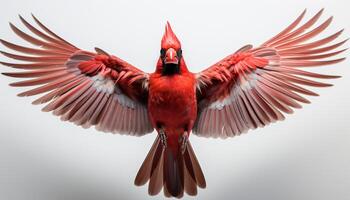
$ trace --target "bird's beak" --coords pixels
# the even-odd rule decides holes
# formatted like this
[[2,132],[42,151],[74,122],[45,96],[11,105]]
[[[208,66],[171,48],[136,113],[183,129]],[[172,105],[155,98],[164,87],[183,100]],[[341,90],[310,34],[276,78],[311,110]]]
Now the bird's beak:
[[164,62],[166,64],[177,64],[179,63],[179,59],[176,51],[174,50],[176,49],[170,48],[166,51]]

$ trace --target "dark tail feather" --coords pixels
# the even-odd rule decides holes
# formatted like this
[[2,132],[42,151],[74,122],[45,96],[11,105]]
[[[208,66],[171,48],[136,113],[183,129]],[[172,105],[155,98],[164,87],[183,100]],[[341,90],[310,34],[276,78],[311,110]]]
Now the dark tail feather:
[[163,148],[163,147],[158,136],[139,170],[135,180],[135,185],[140,186],[145,184],[149,181],[148,191],[150,195],[157,195],[161,191],[162,187],[166,197],[174,197],[181,198],[185,191],[188,195],[195,196],[197,193],[197,186],[201,188],[205,188],[206,184],[204,176],[193,150],[189,142],[187,144],[186,150],[183,155],[180,151],[176,155],[168,148]]
[[164,175],[164,186],[170,194],[171,196],[179,198],[183,196],[184,190],[184,166],[183,158],[181,154],[174,155],[174,154],[170,148],[166,148],[164,151],[165,156],[164,159],[164,167],[163,171]]

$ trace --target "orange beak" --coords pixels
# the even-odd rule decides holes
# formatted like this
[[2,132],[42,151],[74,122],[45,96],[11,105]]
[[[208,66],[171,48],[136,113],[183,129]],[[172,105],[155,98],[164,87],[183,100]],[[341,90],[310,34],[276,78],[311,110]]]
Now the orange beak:
[[169,48],[166,52],[164,61],[166,65],[167,64],[178,64],[179,62],[178,56],[176,51],[172,48]]

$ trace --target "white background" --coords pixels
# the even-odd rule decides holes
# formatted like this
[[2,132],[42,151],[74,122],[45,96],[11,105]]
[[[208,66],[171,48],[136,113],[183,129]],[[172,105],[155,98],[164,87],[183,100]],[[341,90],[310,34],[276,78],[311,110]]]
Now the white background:
[[[20,24],[16,14],[20,14],[29,19],[31,11],[48,26],[63,37],[81,48],[89,50],[97,46],[122,58],[148,72],[153,72],[159,51],[161,38],[166,20],[169,20],[182,43],[184,56],[190,69],[194,71],[199,71],[248,43],[256,45],[260,44],[281,30],[299,15],[304,8],[309,8],[308,18],[322,7],[326,8],[324,17],[334,15],[334,22],[323,37],[342,28],[350,29],[348,0],[298,1],[204,1],[91,1],[87,0],[75,1],[55,1],[37,0],[25,1],[13,0],[2,1],[0,13],[0,37],[21,44],[21,40],[13,35],[7,25],[8,20]],[[296,112],[285,120],[262,129],[251,131],[246,135],[227,140],[198,138],[194,135],[190,138],[207,180],[207,189],[199,190],[198,199],[275,200],[307,200],[311,199],[324,200],[334,199],[341,200],[349,199],[350,173],[350,122],[348,114],[350,110],[350,97],[349,93],[350,77],[349,60],[340,64],[319,68],[317,72],[340,75],[344,78],[330,81],[336,85],[331,88],[315,89],[322,97],[309,98],[313,103]],[[163,194],[150,198],[147,194],[147,187],[134,187],[133,180],[155,137],[155,133],[141,138],[99,133],[93,129],[86,130],[66,122],[62,122],[51,114],[40,112],[41,106],[33,106],[29,104],[35,98],[19,98],[15,95],[24,89],[18,88],[11,88],[7,86],[14,79],[0,76],[0,199],[9,200],[15,199],[32,200],[68,200],[163,199]],[[345,31],[342,40],[350,36],[349,31]],[[1,72],[12,70],[1,66]],[[6,60],[2,55],[1,60]]]

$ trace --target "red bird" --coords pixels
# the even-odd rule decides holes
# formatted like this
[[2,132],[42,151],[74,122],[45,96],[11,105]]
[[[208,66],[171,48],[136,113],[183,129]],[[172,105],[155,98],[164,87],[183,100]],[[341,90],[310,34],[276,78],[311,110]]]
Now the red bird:
[[42,95],[33,104],[47,103],[43,110],[47,112],[52,111],[63,120],[72,122],[85,128],[95,126],[100,131],[140,136],[151,133],[155,128],[158,134],[135,179],[135,184],[139,186],[148,183],[148,191],[150,195],[156,195],[163,189],[165,196],[182,197],[185,191],[188,195],[197,195],[197,187],[206,188],[206,182],[202,171],[189,141],[190,132],[199,136],[221,138],[232,137],[256,128],[284,119],[284,113],[292,113],[294,108],[301,108],[300,103],[311,103],[301,95],[318,96],[303,86],[324,87],[332,85],[309,79],[332,79],[340,76],[318,74],[300,69],[310,67],[335,64],[345,59],[325,59],[339,54],[346,50],[334,50],[343,45],[346,41],[330,44],[341,34],[343,30],[322,39],[311,40],[327,28],[332,21],[332,17],[314,28],[310,28],[319,20],[323,9],[304,24],[298,26],[305,15],[305,11],[289,26],[270,40],[255,48],[248,45],[199,73],[193,73],[188,70],[182,53],[181,44],[168,23],[161,44],[160,55],[154,73],[145,73],[125,61],[98,48],[93,52],[81,50],[52,32],[35,17],[33,17],[38,26],[33,26],[20,16],[20,20],[36,38],[22,31],[12,24],[9,25],[17,35],[38,48],[26,47],[0,40],[3,46],[23,54],[0,52],[6,57],[27,62],[15,63],[2,62],[0,64],[22,70],[18,72],[3,73],[5,76],[30,79],[9,84],[16,87],[31,86],[39,86],[19,94],[21,96]]

